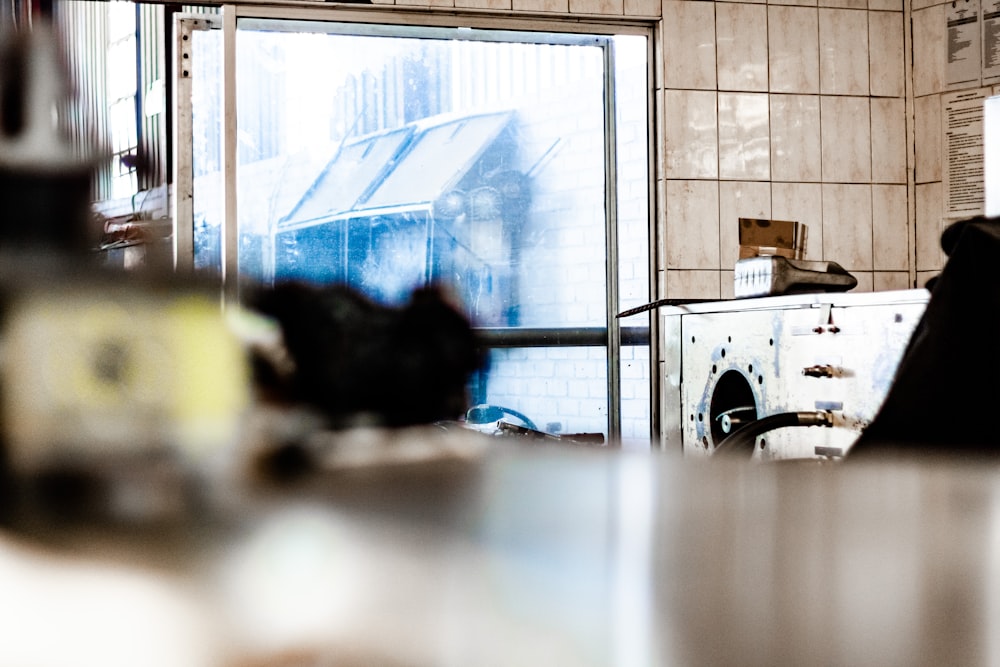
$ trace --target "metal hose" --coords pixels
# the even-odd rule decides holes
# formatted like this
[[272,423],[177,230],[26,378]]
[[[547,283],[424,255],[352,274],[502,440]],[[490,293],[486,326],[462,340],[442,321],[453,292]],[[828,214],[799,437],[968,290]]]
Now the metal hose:
[[749,422],[742,426],[718,443],[714,450],[714,454],[752,453],[755,446],[756,438],[765,433],[778,428],[797,426],[832,426],[832,419],[830,413],[825,411],[806,411],[802,412],[789,412],[779,413]]

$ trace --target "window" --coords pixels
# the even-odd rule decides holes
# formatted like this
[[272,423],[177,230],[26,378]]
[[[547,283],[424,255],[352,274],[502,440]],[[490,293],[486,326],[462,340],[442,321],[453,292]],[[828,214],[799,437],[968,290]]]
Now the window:
[[165,7],[161,5],[81,0],[61,0],[54,7],[56,25],[63,45],[73,89],[64,113],[66,133],[75,144],[88,149],[98,149],[108,157],[95,170],[93,200],[110,204],[117,199],[138,206],[141,199],[133,196],[166,185],[167,160],[166,131],[168,126],[167,89],[162,59],[166,50]]
[[398,302],[416,286],[430,282],[445,284],[492,346],[490,368],[470,386],[473,402],[549,433],[599,432],[616,439],[650,442],[648,333],[621,342],[614,312],[648,301],[649,190],[647,36],[384,25],[240,17],[234,36],[236,123],[232,131],[236,209],[232,248],[225,248],[225,180],[218,150],[227,129],[218,122],[222,94],[219,38],[192,35],[192,156],[193,170],[190,248],[178,257],[197,270],[222,275],[227,251],[240,279],[264,282],[286,279],[347,282],[384,302]]
[[136,171],[138,146],[137,131],[137,54],[136,5],[130,2],[114,2],[107,5],[107,53],[106,60],[107,82],[108,125],[112,161],[110,183],[110,198],[115,199],[129,197],[137,192]]

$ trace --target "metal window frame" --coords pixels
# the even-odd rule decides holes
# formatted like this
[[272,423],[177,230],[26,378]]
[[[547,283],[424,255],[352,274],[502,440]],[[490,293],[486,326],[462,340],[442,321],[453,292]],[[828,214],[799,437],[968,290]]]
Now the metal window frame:
[[[350,24],[352,34],[386,34],[423,37],[448,32],[447,38],[510,42],[527,40],[534,32],[547,35],[532,41],[551,43],[553,35],[565,35],[565,43],[582,43],[589,38],[630,34],[646,36],[648,43],[649,82],[647,86],[648,118],[653,119],[653,65],[655,28],[644,21],[607,23],[582,19],[559,21],[454,12],[443,13],[412,10],[346,7],[342,5],[314,7],[275,5],[223,4],[220,16],[177,15],[175,26],[175,100],[174,131],[177,158],[174,163],[175,203],[174,259],[177,272],[193,272],[193,206],[192,147],[184,139],[191,137],[191,77],[182,76],[184,59],[192,54],[184,49],[183,36],[197,29],[219,29],[223,30],[223,129],[224,193],[222,229],[222,288],[225,302],[239,303],[238,243],[236,175],[237,166],[236,87],[236,33],[243,21],[288,21],[291,28],[296,21]],[[619,443],[621,436],[621,344],[650,344],[651,368],[651,438],[657,433],[659,408],[655,380],[659,366],[654,323],[645,336],[640,328],[632,327],[624,336],[616,315],[619,311],[619,279],[615,113],[615,85],[614,52],[610,40],[602,41],[605,63],[604,134],[605,138],[606,330],[590,329],[585,341],[576,335],[566,336],[564,329],[532,329],[538,340],[499,330],[488,332],[492,347],[510,347],[515,339],[519,345],[560,346],[604,346],[607,354],[608,442]],[[655,194],[650,186],[649,201],[650,250],[649,279],[651,293],[655,295]],[[648,174],[654,174],[654,141],[649,131]]]

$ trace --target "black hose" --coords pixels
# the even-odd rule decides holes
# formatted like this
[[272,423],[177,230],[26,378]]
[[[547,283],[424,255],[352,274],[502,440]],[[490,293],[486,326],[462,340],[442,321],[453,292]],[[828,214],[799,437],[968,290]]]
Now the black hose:
[[718,443],[714,450],[714,454],[752,454],[758,436],[775,429],[794,426],[833,426],[829,413],[821,411],[809,411],[807,412],[785,412],[772,415],[749,422],[736,430]]

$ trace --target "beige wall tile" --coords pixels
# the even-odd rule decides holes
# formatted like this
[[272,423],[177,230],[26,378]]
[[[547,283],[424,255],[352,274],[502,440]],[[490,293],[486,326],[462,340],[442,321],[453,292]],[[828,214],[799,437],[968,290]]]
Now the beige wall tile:
[[768,0],[768,4],[771,5],[798,6],[809,6],[814,7],[818,4],[817,0]]
[[771,92],[802,93],[818,93],[819,86],[818,10],[814,8],[768,5],[769,84]]
[[742,217],[771,219],[771,184],[764,182],[724,181],[719,183],[720,242],[720,264],[723,269],[734,267],[738,257],[739,241],[738,219]]
[[820,96],[794,95],[771,95],[770,97],[770,115],[771,135],[770,139],[772,180],[779,181],[819,182],[822,176],[821,165]]
[[668,270],[666,280],[668,298],[685,299],[700,299],[711,300],[720,298],[720,272],[708,270]]
[[943,176],[942,167],[942,150],[943,136],[941,106],[941,95],[935,94],[914,99],[914,123],[915,177],[916,183],[925,183],[942,180]]
[[823,238],[824,260],[837,262],[849,271],[871,271],[873,267],[873,236],[871,186],[856,184],[825,184],[823,186]]
[[[656,245],[655,250],[655,266],[662,270],[667,264],[666,219],[667,203],[667,180],[659,179],[656,184],[656,200],[657,216],[654,222],[656,228],[655,241]],[[664,287],[661,282],[660,287]]]
[[729,271],[723,270],[719,272],[720,278],[720,298],[725,299],[735,299],[735,294],[734,271]]
[[918,288],[926,288],[928,281],[933,278],[939,275],[940,271],[918,271],[917,274],[916,283]]
[[898,12],[902,12],[904,8],[903,6],[904,0],[869,0],[868,5],[870,10],[876,10]]
[[667,90],[665,94],[666,164],[666,177],[671,178],[716,178],[718,174],[717,93],[707,91]]
[[624,0],[624,12],[626,16],[661,16],[662,0]]
[[620,15],[624,14],[623,0],[569,0],[569,9],[570,13],[579,13],[609,15]]
[[912,13],[912,21],[913,93],[915,97],[942,92],[943,87],[943,74],[946,57],[946,32],[944,28],[945,14],[944,5],[936,5]]
[[864,292],[870,292],[874,291],[874,279],[873,272],[869,271],[849,271],[857,280],[857,284],[851,291],[855,293]]
[[511,0],[455,0],[455,7],[484,9],[503,10],[508,10],[512,9],[512,5]]
[[822,178],[824,182],[857,183],[871,181],[871,142],[869,97],[837,97],[823,96],[821,102]]
[[765,180],[770,179],[769,114],[767,93],[718,93],[719,177],[724,179]]
[[662,5],[663,17],[664,85],[668,88],[695,89],[716,89],[715,3],[697,0],[664,0]]
[[937,5],[947,4],[947,0],[910,0],[911,4],[911,11],[915,11]]
[[719,269],[719,190],[717,182],[685,180],[680,181],[668,180],[667,184],[666,221],[667,269]]
[[874,270],[898,270],[905,271],[909,266],[909,233],[907,199],[907,187],[903,185],[872,185],[873,250]]
[[906,183],[906,165],[907,161],[905,100],[901,98],[872,98],[870,102],[871,108],[871,141],[872,163],[872,181],[876,183]]
[[656,135],[658,143],[655,159],[656,161],[656,175],[662,179],[666,173],[666,158],[667,154],[666,141],[666,92],[662,89],[657,89],[654,94],[656,104],[656,108],[654,114],[654,122],[656,126]]
[[903,97],[905,93],[904,78],[905,67],[904,44],[904,30],[903,15],[898,12],[868,12],[868,20],[870,71],[870,93],[875,96]]
[[940,235],[946,225],[943,215],[943,188],[940,182],[921,184],[916,185],[915,246],[917,271],[940,271],[944,265],[945,257],[940,244]]
[[820,92],[824,94],[853,95],[868,95],[870,90],[869,81],[869,60],[867,11],[822,8],[818,10]]
[[806,259],[817,260],[824,260],[823,234],[822,185],[818,183],[771,183],[771,203],[773,219],[798,221],[806,226],[806,246],[804,255]]
[[768,91],[767,8],[764,4],[716,3],[716,32],[718,71],[718,86],[720,90],[745,91]]
[[867,10],[868,0],[818,0],[818,6],[821,7],[847,9]]
[[556,13],[568,13],[569,7],[568,0],[512,0],[512,7],[514,11],[532,11]]
[[874,274],[874,291],[883,291],[906,290],[911,288],[909,276],[908,272],[898,272],[876,271]]

